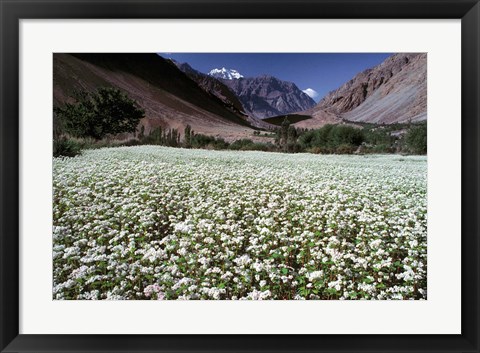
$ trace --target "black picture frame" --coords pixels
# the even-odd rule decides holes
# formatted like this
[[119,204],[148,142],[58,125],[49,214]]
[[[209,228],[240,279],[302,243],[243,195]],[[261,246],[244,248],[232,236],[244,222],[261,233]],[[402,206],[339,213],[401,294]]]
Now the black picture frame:
[[[0,351],[5,352],[219,352],[472,352],[479,352],[479,207],[479,165],[480,137],[479,122],[480,78],[479,74],[480,54],[480,5],[478,0],[260,0],[198,0],[125,0],[100,1],[78,0],[0,0],[1,22],[1,82],[0,153],[1,157],[0,176],[0,248],[1,254],[0,289]],[[458,335],[27,335],[19,334],[19,93],[19,19],[67,19],[88,18],[92,19],[211,18],[282,18],[287,19],[328,18],[351,19],[355,18],[388,19],[407,18],[418,19],[447,18],[461,19],[462,107],[461,111],[462,163],[462,217],[462,296],[461,317],[462,333]]]

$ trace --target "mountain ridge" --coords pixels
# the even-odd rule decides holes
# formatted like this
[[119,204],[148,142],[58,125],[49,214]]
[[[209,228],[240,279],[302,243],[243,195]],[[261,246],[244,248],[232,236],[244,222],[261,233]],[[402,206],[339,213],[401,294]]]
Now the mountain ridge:
[[330,92],[313,108],[313,112],[321,110],[338,116],[345,120],[362,122],[379,123],[389,123],[427,120],[427,53],[399,53],[391,56],[375,67],[362,71],[337,89]]
[[267,129],[272,127],[271,125],[257,118],[249,116],[245,111],[243,105],[233,91],[219,79],[207,74],[205,74],[193,68],[187,63],[180,63],[174,60],[170,59],[177,67],[194,81],[208,94],[215,96],[223,102],[231,110],[235,113],[240,114],[254,127]]
[[246,112],[254,117],[262,119],[270,117],[303,111],[312,107],[316,104],[315,101],[302,91],[292,82],[284,81],[273,76],[265,74],[259,76],[229,80],[219,79],[234,92],[241,102]]

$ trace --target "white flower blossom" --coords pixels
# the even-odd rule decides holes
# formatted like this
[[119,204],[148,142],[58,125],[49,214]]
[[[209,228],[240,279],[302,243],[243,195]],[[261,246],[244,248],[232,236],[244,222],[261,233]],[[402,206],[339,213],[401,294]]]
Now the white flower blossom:
[[110,300],[150,299],[157,300],[285,300],[313,300],[330,299],[353,300],[394,300],[427,299],[427,157],[384,155],[352,156],[194,150],[154,146],[91,149],[74,158],[54,158],[53,163],[53,299]]

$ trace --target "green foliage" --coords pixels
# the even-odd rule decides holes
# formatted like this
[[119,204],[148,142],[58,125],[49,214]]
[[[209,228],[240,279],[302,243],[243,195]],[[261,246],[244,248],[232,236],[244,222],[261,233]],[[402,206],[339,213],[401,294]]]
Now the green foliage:
[[248,139],[240,139],[242,140],[237,140],[233,142],[233,143],[229,145],[229,149],[234,150],[249,151],[247,150],[256,151],[266,151],[264,152],[271,151],[277,151],[277,149],[273,144],[269,143],[253,142],[252,140]]
[[390,144],[380,144],[376,145],[362,146],[361,151],[362,153],[381,154],[386,154],[395,153],[396,151],[395,142],[394,142]]
[[362,129],[346,125],[326,125],[319,129],[309,131],[301,135],[298,140],[301,149],[309,150],[315,153],[331,153],[348,154],[352,153],[364,142],[365,138]]
[[69,157],[73,157],[77,155],[81,154],[81,145],[75,141],[64,137],[60,137],[60,138],[54,140],[53,143],[53,156],[56,157],[62,156]]
[[244,150],[260,151],[269,152],[276,151],[275,147],[273,144],[269,143],[263,143],[257,142],[255,143],[246,145],[241,149]]
[[187,124],[184,130],[184,145],[186,148],[190,148],[191,146],[191,140],[193,136],[194,135],[190,125]]
[[427,154],[427,123],[420,123],[420,124],[412,126],[407,133],[405,137],[405,140],[407,151],[414,154]]
[[157,145],[167,146],[174,147],[180,146],[180,135],[177,129],[164,129],[160,126],[153,129],[148,136],[145,136],[141,141],[142,144]]
[[214,137],[201,134],[195,134],[195,135],[191,137],[191,147],[196,148],[220,149],[222,149],[227,148],[228,144],[222,139],[218,139],[218,140]]
[[230,143],[229,149],[234,150],[244,150],[249,146],[253,145],[254,143],[252,140],[248,139],[241,139],[234,141],[231,145]]
[[311,147],[316,136],[315,130],[309,130],[301,135],[298,140],[298,142],[302,149],[305,150]]
[[427,122],[419,123],[405,123],[383,124],[361,123],[355,123],[363,128],[364,141],[361,146],[361,153],[392,153],[419,154],[426,154],[427,150]]
[[338,125],[331,129],[331,132],[328,137],[331,147],[338,147],[342,145],[359,146],[363,142],[364,138],[362,130],[355,127],[350,126],[346,125]]
[[161,127],[154,128],[156,129],[151,130],[149,135],[145,136],[142,142],[145,144],[159,145],[163,145],[164,141]]
[[364,128],[364,137],[367,144],[379,146],[381,145],[386,146],[394,144],[395,141],[395,137],[391,135],[390,131],[384,128]]
[[229,144],[222,138],[217,138],[213,144],[211,146],[216,150],[223,150],[228,148]]
[[164,137],[165,144],[166,146],[175,147],[180,145],[180,134],[179,134],[177,129],[169,129],[165,132]]
[[287,117],[285,117],[284,120],[281,125],[280,129],[279,144],[282,149],[284,152],[288,152],[289,134],[290,127],[290,123]]
[[86,138],[90,137],[99,140],[108,135],[112,135],[120,133],[135,133],[140,120],[145,116],[144,110],[138,106],[136,102],[117,89],[103,87],[92,93],[83,91],[77,94],[76,103],[67,103],[62,107],[58,107],[54,108],[54,114],[58,117],[65,132],[73,136],[81,138]]
[[215,138],[214,137],[201,134],[195,134],[191,139],[191,146],[194,148],[202,148],[214,142],[215,140]]
[[335,148],[335,153],[342,154],[352,154],[356,151],[357,147],[357,146],[350,144],[349,144],[343,143],[345,144],[341,144]]
[[296,127],[292,125],[288,119],[286,115],[279,129],[276,130],[275,141],[278,149],[283,152],[290,153],[300,152],[302,150],[300,145],[297,142],[299,136],[303,131],[296,129]]
[[[310,130],[297,128],[290,124],[288,120],[284,119],[283,125],[268,136],[274,138],[275,144],[262,142],[255,142],[250,139],[240,139],[228,144],[223,138],[194,133],[190,125],[185,126],[183,140],[177,129],[167,129],[160,127],[154,129],[146,136],[143,125],[139,131],[138,138],[127,141],[119,141],[107,139],[97,140],[86,138],[80,139],[83,143],[82,148],[96,148],[112,146],[146,144],[190,148],[221,150],[225,149],[247,151],[247,150],[290,153],[305,152],[324,154],[349,154],[358,153],[362,154],[371,153],[382,154],[389,153],[426,154],[426,135],[427,127],[426,123],[408,124],[356,124],[356,126],[348,125],[326,125],[320,129]],[[55,134],[54,140],[58,140],[62,135]],[[262,134],[253,134],[257,136]]]

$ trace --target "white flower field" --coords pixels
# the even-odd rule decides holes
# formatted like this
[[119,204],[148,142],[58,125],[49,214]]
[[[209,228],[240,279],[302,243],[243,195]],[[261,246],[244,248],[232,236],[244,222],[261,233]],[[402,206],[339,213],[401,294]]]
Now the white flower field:
[[354,156],[194,150],[154,146],[91,149],[74,158],[55,158],[53,164],[53,299],[267,299],[358,299],[427,299],[427,157],[388,155]]

